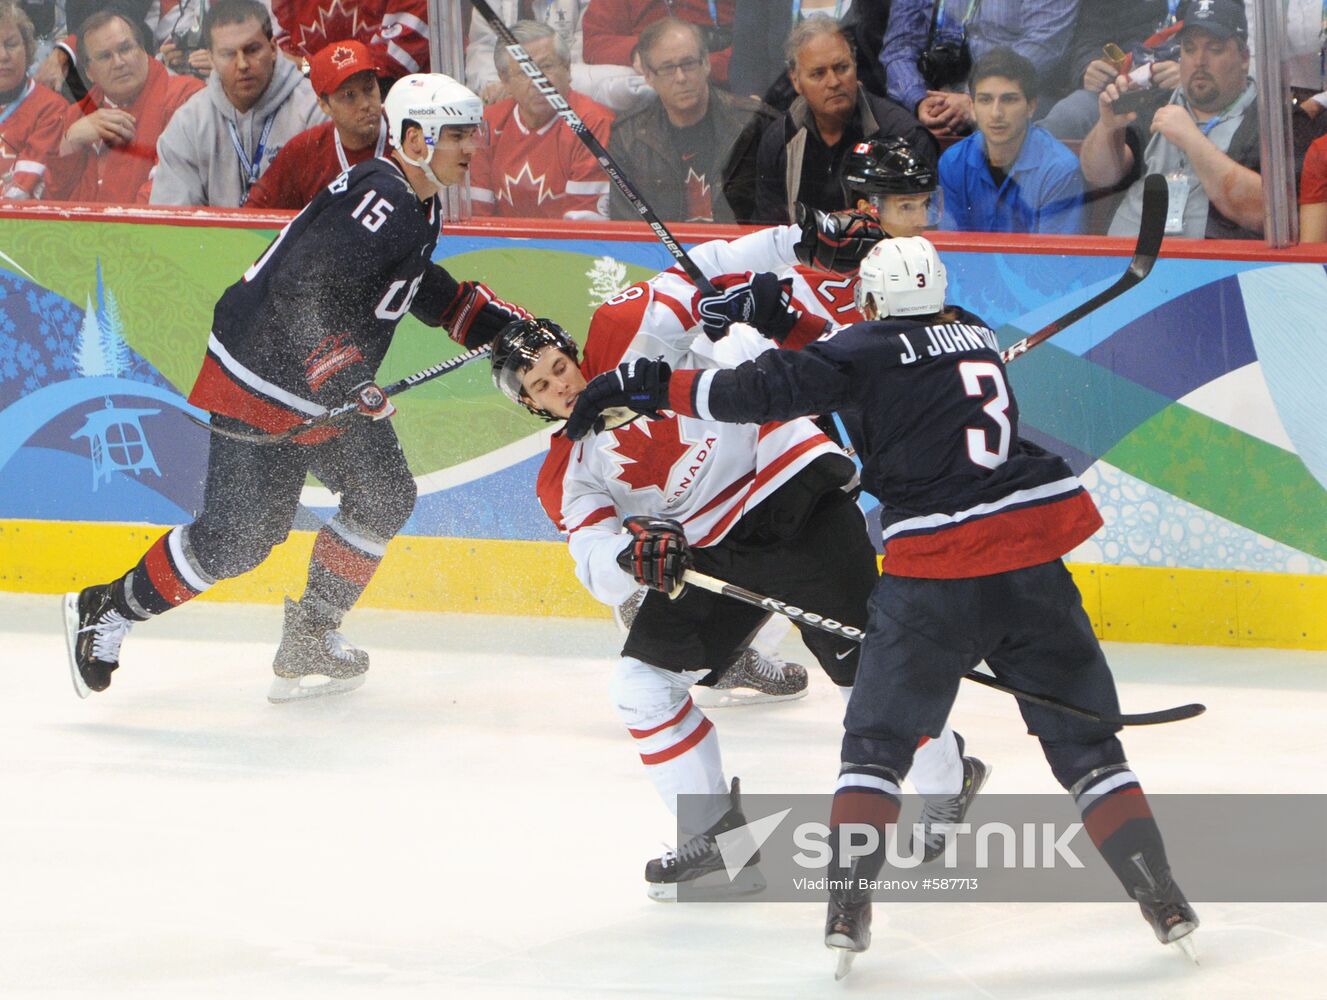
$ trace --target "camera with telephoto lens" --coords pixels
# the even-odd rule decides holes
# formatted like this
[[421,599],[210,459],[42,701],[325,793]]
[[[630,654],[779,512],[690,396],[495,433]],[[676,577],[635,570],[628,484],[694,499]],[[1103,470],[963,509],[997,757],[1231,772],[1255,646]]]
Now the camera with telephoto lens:
[[966,43],[940,42],[930,46],[922,52],[918,59],[918,67],[929,89],[936,90],[952,87],[965,82],[972,66],[971,54]]

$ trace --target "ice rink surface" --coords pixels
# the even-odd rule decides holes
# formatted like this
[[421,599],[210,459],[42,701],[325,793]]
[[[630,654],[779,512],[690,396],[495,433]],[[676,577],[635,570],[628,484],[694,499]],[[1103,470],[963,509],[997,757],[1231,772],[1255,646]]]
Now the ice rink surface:
[[[374,656],[367,685],[353,694],[274,707],[265,701],[281,609],[197,603],[135,630],[110,691],[79,702],[68,678],[57,597],[0,596],[0,845],[0,997],[583,998],[759,998],[865,996],[904,998],[1327,997],[1327,905],[1199,904],[1201,967],[1158,945],[1133,904],[877,904],[874,943],[842,984],[832,981],[833,957],[821,944],[822,904],[657,904],[646,899],[640,871],[673,828],[607,698],[607,678],[619,641],[610,622],[356,611],[345,632]],[[1327,763],[1327,653],[1109,645],[1126,712],[1203,700],[1210,711],[1192,722],[1125,732],[1129,758],[1149,792],[1320,792]],[[817,670],[809,697],[789,704],[709,710],[721,734],[727,770],[753,792],[829,792],[836,774],[841,700]],[[1009,697],[965,684],[953,718],[974,751],[995,766],[990,792],[1048,792],[1058,790]],[[794,638],[783,650],[811,663]]]

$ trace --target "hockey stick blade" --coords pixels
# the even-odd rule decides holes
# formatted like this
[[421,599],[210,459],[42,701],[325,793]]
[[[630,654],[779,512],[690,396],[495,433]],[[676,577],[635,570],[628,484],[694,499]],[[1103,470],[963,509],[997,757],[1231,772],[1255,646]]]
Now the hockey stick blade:
[[1109,287],[1040,329],[1013,344],[1001,352],[1002,361],[1008,363],[1119,296],[1144,280],[1150,273],[1159,255],[1168,209],[1168,185],[1161,174],[1150,174],[1144,179],[1143,198],[1139,233],[1133,256],[1124,274]]
[[[1201,714],[1207,709],[1199,703],[1146,713],[1117,715],[1096,712],[1044,695],[1013,687],[985,674],[969,671],[964,678],[1023,700],[1107,725],[1122,726],[1152,725],[1185,720]],[[865,636],[862,630],[788,604],[775,598],[765,596],[694,570],[687,570],[683,581],[701,588],[786,617],[795,622],[860,643]]]
[[[216,435],[256,445],[269,445],[288,441],[308,432],[340,423],[358,413],[357,403],[344,403],[316,417],[312,417],[290,428],[277,432],[257,432],[251,433],[220,428],[183,411],[188,420]],[[382,388],[384,395],[390,397],[491,355],[490,345],[484,345],[405,377]]]
[[502,42],[506,52],[516,62],[535,88],[544,96],[556,113],[588,149],[637,215],[646,222],[665,248],[702,292],[708,295],[716,294],[714,287],[634,186],[608,151],[570,106],[567,100],[527,54],[511,31],[486,0],[472,0],[472,6],[482,16]]

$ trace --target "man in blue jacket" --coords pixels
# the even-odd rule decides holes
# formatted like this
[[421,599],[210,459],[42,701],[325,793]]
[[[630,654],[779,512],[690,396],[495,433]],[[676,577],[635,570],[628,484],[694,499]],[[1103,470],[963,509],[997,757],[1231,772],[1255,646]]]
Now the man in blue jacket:
[[1031,123],[1036,110],[1036,72],[1031,62],[1009,48],[994,49],[978,61],[969,79],[977,131],[948,149],[940,159],[939,172],[944,195],[944,230],[1023,233],[1080,233],[1083,229],[1084,184],[1075,154],[1045,130]]

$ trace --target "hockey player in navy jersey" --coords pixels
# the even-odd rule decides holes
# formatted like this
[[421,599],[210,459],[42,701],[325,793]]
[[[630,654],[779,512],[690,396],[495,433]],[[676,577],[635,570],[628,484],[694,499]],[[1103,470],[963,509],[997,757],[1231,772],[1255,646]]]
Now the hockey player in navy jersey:
[[[1062,557],[1102,524],[1091,497],[1063,460],[1019,436],[1017,403],[1005,376],[994,333],[976,316],[945,304],[946,272],[930,242],[915,237],[882,241],[863,261],[855,296],[866,321],[839,329],[800,350],[773,350],[730,370],[672,370],[665,361],[640,359],[597,376],[579,394],[564,433],[576,440],[592,432],[609,408],[747,424],[843,409],[857,412],[863,433],[863,486],[880,499],[884,562],[870,602],[870,618],[849,710],[830,826],[869,821],[883,832],[899,815],[899,783],[911,766],[918,737],[942,731],[964,674],[983,659],[1001,680],[1113,716],[1119,711],[1114,681]],[[1162,838],[1116,734],[1119,729],[1024,702],[1019,705],[1029,731],[1038,737],[1055,777],[1074,795],[1089,835],[1162,942],[1184,941],[1199,922],[1172,877]],[[854,954],[869,946],[870,892],[853,888],[831,892],[825,944]],[[880,872],[883,851],[829,868],[832,884],[856,886]]]
[[[679,845],[645,867],[650,896],[673,899],[677,886],[724,867],[715,837],[744,823],[735,779],[729,795],[716,731],[694,697],[694,690],[720,682],[766,613],[698,588],[669,600],[691,558],[700,569],[854,624],[866,621],[866,601],[876,579],[875,554],[850,491],[856,476],[851,461],[807,419],[736,427],[686,416],[608,428],[579,445],[556,433],[538,477],[539,498],[553,522],[566,534],[579,579],[597,599],[615,606],[640,583],[650,588],[630,629],[611,684],[614,703],[658,792],[673,811],[679,794],[713,794],[714,814]],[[631,286],[595,311],[583,354],[561,328],[546,319],[513,324],[493,343],[494,382],[509,398],[548,420],[565,420],[588,377],[660,352],[677,364],[718,368],[769,349],[770,344],[749,330],[715,345],[704,336],[691,304],[697,289],[678,268]],[[962,742],[947,727],[925,743],[911,778],[919,791],[936,799],[923,823],[960,821],[986,770],[979,760],[962,757]],[[694,247],[692,257],[704,272],[715,275],[747,267],[789,267],[819,238],[787,226]],[[856,643],[808,629],[802,639],[844,695],[851,691],[858,649]],[[813,339],[826,327],[825,319],[808,313],[789,324],[790,343]]]
[[303,597],[287,603],[270,700],[346,691],[362,684],[369,658],[336,631],[377,568],[388,544],[412,512],[417,490],[389,419],[395,409],[375,380],[399,320],[408,312],[430,326],[443,326],[468,349],[488,343],[506,323],[530,314],[498,299],[482,284],[458,281],[431,260],[440,229],[439,188],[463,181],[482,130],[482,104],[466,87],[441,74],[418,74],[396,82],[384,103],[393,150],[388,155],[359,163],[320,192],[217,303],[208,348],[189,401],[211,413],[214,428],[237,433],[282,432],[350,400],[360,413],[351,423],[264,445],[217,435],[211,438],[202,510],[192,523],[170,530],[121,578],[65,596],[65,614],[73,682],[80,697],[108,688],[122,642],[132,624],[159,615],[260,564],[291,528],[307,473],[340,495],[339,511],[316,535]]

